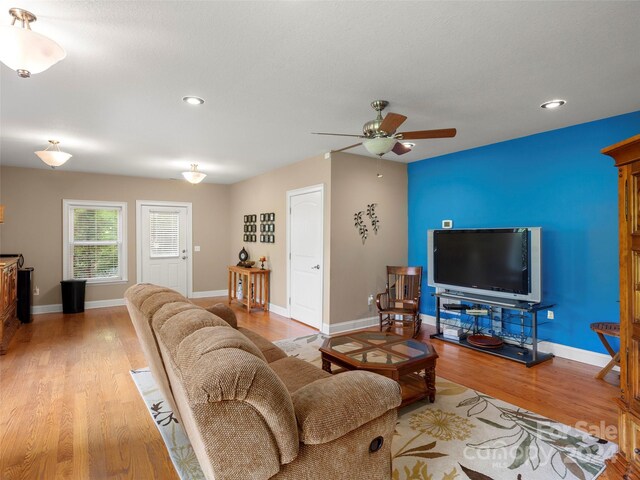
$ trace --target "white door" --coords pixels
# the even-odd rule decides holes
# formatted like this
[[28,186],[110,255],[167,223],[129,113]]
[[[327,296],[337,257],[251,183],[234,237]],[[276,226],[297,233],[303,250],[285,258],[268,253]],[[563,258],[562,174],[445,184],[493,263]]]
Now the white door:
[[290,265],[289,278],[290,300],[290,317],[318,329],[322,327],[323,275],[323,192],[321,187],[314,190],[300,193],[289,192],[289,230]]
[[140,264],[141,270],[138,282],[151,283],[173,289],[188,297],[188,290],[189,254],[187,240],[189,228],[187,206],[141,205],[140,212],[141,231],[138,250],[141,260]]

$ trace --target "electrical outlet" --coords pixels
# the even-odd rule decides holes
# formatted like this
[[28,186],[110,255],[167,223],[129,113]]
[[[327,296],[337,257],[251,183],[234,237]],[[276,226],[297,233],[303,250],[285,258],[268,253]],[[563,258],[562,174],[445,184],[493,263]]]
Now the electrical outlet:
[[198,245],[194,246],[194,252],[200,252],[200,247],[201,246]]
[[40,295],[39,294],[39,287],[36,286],[34,289],[33,295],[36,296]]
[[547,319],[552,320],[554,319],[554,312],[552,310],[548,310],[547,313]]
[[368,305],[370,306],[372,305],[374,300],[374,297],[371,293],[368,297]]

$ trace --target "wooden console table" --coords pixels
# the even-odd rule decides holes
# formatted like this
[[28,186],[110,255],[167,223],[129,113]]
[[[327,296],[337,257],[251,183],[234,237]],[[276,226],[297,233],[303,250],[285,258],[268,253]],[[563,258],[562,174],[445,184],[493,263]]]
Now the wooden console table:
[[[245,306],[248,313],[253,308],[261,308],[265,311],[269,311],[269,276],[270,270],[255,268],[248,268],[237,266],[228,266],[228,290],[229,304],[235,301]],[[238,298],[237,294],[239,281],[242,281],[242,298]]]

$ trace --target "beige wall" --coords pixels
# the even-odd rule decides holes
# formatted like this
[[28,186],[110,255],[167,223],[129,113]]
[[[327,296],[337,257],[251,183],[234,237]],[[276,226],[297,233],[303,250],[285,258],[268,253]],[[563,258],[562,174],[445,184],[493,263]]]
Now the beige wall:
[[[191,202],[193,206],[193,244],[201,247],[200,253],[193,252],[193,291],[225,290],[227,286],[227,265],[237,263],[239,250],[245,246],[253,260],[266,254],[271,271],[271,304],[287,308],[286,235],[286,192],[318,184],[324,185],[325,212],[324,303],[323,323],[332,324],[375,316],[375,307],[367,305],[367,295],[379,293],[384,287],[386,265],[407,263],[407,169],[405,164],[344,153],[333,153],[329,160],[320,155],[232,185],[190,184],[180,181],[7,167],[0,168],[0,200],[5,206],[5,223],[0,226],[0,251],[4,253],[23,252],[26,265],[35,267],[35,282],[41,294],[34,298],[36,306],[61,303],[59,283],[62,277],[62,199],[115,201],[128,203],[128,284],[92,285],[87,286],[87,301],[119,299],[128,286],[136,282],[135,230],[136,200]],[[243,215],[266,213],[276,213],[276,243],[243,243]],[[363,245],[353,220],[354,213],[365,209],[369,203],[378,203],[376,212],[381,224],[378,234],[373,234],[368,217],[369,238]],[[375,176],[380,168],[384,176],[381,180]]]
[[[236,264],[238,260],[238,253],[244,245],[252,260],[256,261],[260,255],[268,256],[268,266],[271,270],[270,302],[283,308],[287,308],[286,235],[286,191],[321,184],[325,186],[324,196],[325,216],[324,230],[325,244],[324,266],[325,270],[324,291],[328,292],[330,256],[329,247],[330,230],[331,180],[331,161],[321,155],[257,176],[230,186],[230,228],[229,228],[231,251],[229,259],[230,264]],[[253,214],[259,215],[268,212],[275,212],[275,244],[259,243],[247,243],[243,242],[244,215]],[[324,300],[325,323],[328,321],[330,294],[326,293]]]
[[[384,290],[387,265],[406,265],[408,255],[407,164],[344,153],[333,153],[331,168],[332,209],[331,216],[331,300],[330,315],[332,324],[375,316],[377,308],[368,305],[367,298]],[[362,209],[365,213],[365,223],[369,231],[364,245],[354,222],[354,214]],[[377,202],[376,212],[380,225],[378,233],[374,233],[369,219],[366,215],[366,206]],[[378,170],[384,175],[377,179]]]
[[[230,191],[230,227],[231,263],[238,263],[237,254],[244,245],[253,260],[264,254],[269,258],[268,265],[271,270],[271,303],[287,308],[286,235],[286,191],[324,183],[325,212],[324,303],[323,323],[332,324],[375,316],[375,307],[367,305],[367,295],[379,293],[384,288],[386,265],[407,263],[407,171],[406,164],[388,161],[379,162],[384,175],[382,179],[376,177],[379,161],[373,158],[334,152],[329,159],[319,156],[232,185]],[[276,212],[276,244],[243,243],[243,216],[249,214],[258,214],[267,212]],[[381,227],[377,235],[371,232],[364,246],[354,225],[353,214],[360,210],[365,210],[368,203],[378,203],[377,212]]]
[[88,285],[86,301],[120,299],[127,287],[136,283],[136,200],[192,202],[193,244],[201,246],[201,251],[193,254],[193,292],[227,289],[226,268],[230,249],[228,232],[229,218],[229,186],[208,184],[191,185],[183,181],[146,179],[142,178],[11,167],[1,167],[0,172],[0,198],[5,207],[5,223],[0,226],[0,252],[5,253],[23,253],[26,265],[35,267],[35,284],[40,288],[40,295],[33,298],[36,305],[60,304],[61,300],[59,283],[62,278],[62,199],[127,202],[128,284]]

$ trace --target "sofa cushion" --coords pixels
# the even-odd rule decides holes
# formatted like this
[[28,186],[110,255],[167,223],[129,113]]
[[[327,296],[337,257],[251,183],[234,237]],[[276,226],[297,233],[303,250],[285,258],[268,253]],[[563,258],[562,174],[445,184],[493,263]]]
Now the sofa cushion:
[[248,329],[240,327],[238,331],[245,335],[250,340],[259,348],[265,357],[267,362],[271,363],[277,360],[287,357],[287,354],[280,348],[260,335]]
[[165,321],[160,328],[154,329],[173,359],[176,359],[176,352],[179,345],[187,336],[200,329],[206,327],[220,327],[231,328],[226,322],[203,309],[197,308],[183,311],[174,315]]
[[232,327],[236,329],[238,328],[237,323],[237,319],[235,314],[233,310],[228,306],[222,303],[217,303],[217,304],[204,308],[208,311],[219,317],[229,324]]
[[220,327],[204,327],[192,333],[184,339],[178,346],[176,356],[176,363],[181,370],[186,371],[192,368],[201,357],[212,351],[225,348],[236,348],[252,354],[266,362],[265,358],[258,348],[248,339],[242,334],[236,330],[230,327],[226,328]]
[[151,322],[154,330],[159,330],[167,320],[177,314],[187,310],[198,309],[202,308],[184,299],[183,301],[167,303],[158,310],[154,314]]
[[168,289],[165,291],[159,291],[148,296],[142,303],[139,308],[142,313],[148,318],[150,318],[162,307],[167,303],[176,302],[182,302],[186,301],[185,297],[172,290]]
[[[278,446],[282,463],[287,463],[296,457],[299,445],[296,420],[291,398],[284,384],[262,359],[251,353],[235,348],[223,348],[202,354],[188,369],[180,369],[187,397],[195,415],[205,422],[207,418],[206,409],[215,411],[228,402],[243,402],[253,407],[250,411],[261,417]],[[241,417],[224,419],[225,428],[233,428],[246,437],[254,437],[254,432],[244,429],[246,412]],[[201,424],[200,429],[217,431],[224,437],[219,418],[212,418],[212,421]],[[203,413],[203,406],[207,406]]]
[[321,379],[304,386],[292,394],[292,398],[299,428],[300,440],[306,444],[320,444],[332,441],[399,406],[401,402],[401,392],[399,384],[391,379],[375,373],[364,371],[349,371]]
[[173,293],[174,291],[168,288],[150,284],[146,284],[137,284],[127,289],[125,296],[134,306],[140,310],[142,305],[146,299],[155,294],[161,292]]
[[331,377],[330,373],[324,371],[308,362],[299,359],[295,357],[287,357],[270,363],[269,365],[284,384],[289,392],[292,393],[306,385],[320,379]]

